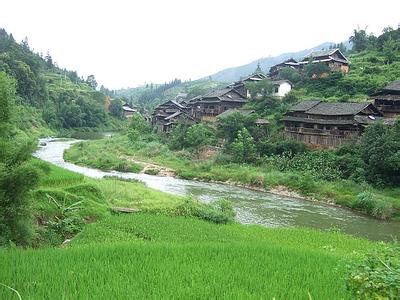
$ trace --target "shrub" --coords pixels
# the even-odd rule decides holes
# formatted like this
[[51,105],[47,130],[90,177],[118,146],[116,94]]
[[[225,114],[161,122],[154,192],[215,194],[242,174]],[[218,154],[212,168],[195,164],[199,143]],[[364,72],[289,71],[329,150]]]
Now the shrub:
[[380,251],[376,251],[367,255],[362,261],[349,267],[349,273],[347,279],[347,288],[352,292],[354,296],[360,299],[399,299],[400,293],[400,246],[397,245],[387,247]]
[[190,198],[186,198],[185,201],[170,211],[170,214],[181,216],[186,216],[195,217],[209,221],[219,224],[224,224],[228,223],[233,222],[235,214],[230,202],[224,200],[220,200],[210,204],[205,204],[198,201]]

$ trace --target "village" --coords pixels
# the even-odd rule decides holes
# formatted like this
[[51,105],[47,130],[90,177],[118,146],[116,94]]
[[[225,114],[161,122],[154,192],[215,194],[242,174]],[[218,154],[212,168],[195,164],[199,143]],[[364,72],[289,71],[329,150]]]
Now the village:
[[[255,83],[267,80],[273,87],[271,96],[281,99],[291,91],[294,86],[290,81],[279,78],[279,71],[285,68],[289,68],[302,72],[307,64],[325,64],[331,72],[341,72],[345,74],[349,72],[349,61],[339,49],[329,49],[311,53],[299,61],[290,59],[271,67],[267,75],[261,72],[259,66],[254,73],[221,89],[215,90],[190,99],[186,99],[187,94],[180,94],[174,99],[168,101],[156,107],[151,117],[146,118],[155,127],[157,132],[168,134],[177,123],[191,125],[202,122],[213,123],[233,113],[249,114],[253,112],[242,108],[250,101],[251,95],[247,87],[248,83]],[[378,92],[371,95],[369,101],[359,102],[327,102],[317,99],[304,100],[292,106],[280,121],[284,126],[283,132],[288,137],[313,147],[328,148],[335,148],[348,141],[357,140],[362,134],[367,125],[380,121],[390,125],[394,123],[396,116],[400,115],[400,79],[391,83]],[[137,110],[127,104],[123,106],[125,117],[131,117]],[[268,126],[269,121],[265,119],[256,119],[256,124],[260,126]],[[325,72],[319,77],[328,76]]]

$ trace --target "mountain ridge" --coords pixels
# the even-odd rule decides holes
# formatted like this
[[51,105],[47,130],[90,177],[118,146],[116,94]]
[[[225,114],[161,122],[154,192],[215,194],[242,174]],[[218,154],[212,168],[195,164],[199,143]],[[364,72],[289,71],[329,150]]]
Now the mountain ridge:
[[240,66],[227,68],[210,75],[206,76],[200,79],[205,79],[211,77],[213,80],[221,82],[231,82],[236,81],[243,77],[253,73],[259,63],[261,68],[264,72],[268,71],[270,67],[283,61],[290,58],[293,58],[297,60],[302,58],[311,52],[314,51],[328,48],[336,44],[332,42],[326,42],[311,48],[293,52],[288,52],[275,56],[273,56],[257,59],[249,63]]

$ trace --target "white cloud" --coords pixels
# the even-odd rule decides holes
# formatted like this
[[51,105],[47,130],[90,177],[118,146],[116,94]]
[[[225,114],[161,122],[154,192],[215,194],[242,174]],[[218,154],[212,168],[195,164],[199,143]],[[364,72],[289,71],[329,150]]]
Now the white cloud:
[[17,40],[22,40],[27,35],[32,48],[45,53],[49,50],[55,60],[61,67],[76,70],[82,75],[94,74],[99,82],[110,88],[118,88],[137,85],[147,82],[164,82],[174,78],[193,79],[208,75],[221,69],[238,65],[266,56],[308,48],[327,41],[339,42],[348,38],[357,26],[364,27],[368,25],[368,30],[378,34],[386,25],[397,27],[399,20],[400,2],[395,0],[365,1],[338,0],[334,2],[312,0],[294,1],[275,1],[251,0],[247,1],[225,0],[182,1],[178,0],[169,0],[123,1],[125,0],[99,1],[12,0],[3,2],[0,11],[0,26],[13,34]]

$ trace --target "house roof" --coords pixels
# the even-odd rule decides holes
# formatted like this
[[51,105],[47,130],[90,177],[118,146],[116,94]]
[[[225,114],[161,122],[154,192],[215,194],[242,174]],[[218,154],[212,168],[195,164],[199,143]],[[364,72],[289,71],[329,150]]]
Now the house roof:
[[123,111],[130,112],[137,112],[137,110],[132,108],[128,106],[123,106],[122,109],[123,107]]
[[395,80],[397,81],[394,81],[389,84],[382,89],[385,91],[393,91],[400,92],[400,80]]
[[280,85],[284,83],[288,83],[289,84],[293,87],[293,84],[288,80],[275,80],[277,81],[272,81],[270,82],[274,85]]
[[[321,50],[315,51],[312,52],[303,58],[301,62],[298,63],[301,64],[307,63],[312,57],[314,63],[319,62],[329,61],[332,60],[344,63],[350,63],[347,59],[340,50],[340,49],[336,48],[336,49]],[[335,57],[332,55],[336,54],[340,57]]]
[[165,116],[165,120],[169,120],[174,118],[182,114],[182,111],[178,111],[174,113],[166,117]]
[[357,103],[345,102],[339,102],[333,103],[321,102],[306,111],[307,114],[332,116],[333,115],[354,115],[358,113],[364,109],[372,103],[366,102]]
[[[223,89],[212,91],[206,94],[199,99],[195,100],[201,101],[205,100],[206,101],[211,98],[217,98],[221,101],[240,101],[245,100],[245,97],[239,92],[232,87],[228,87]],[[238,96],[236,97],[226,94],[230,93],[231,92],[235,93]]]
[[264,119],[256,119],[255,124],[262,125],[270,124],[270,122],[268,120]]
[[289,110],[295,112],[303,112],[308,110],[321,102],[321,100],[307,100],[298,103],[290,108]]
[[222,118],[226,117],[235,113],[240,113],[242,115],[246,116],[251,114],[255,112],[254,110],[246,109],[230,109],[223,112],[216,117],[218,118],[222,117]]

